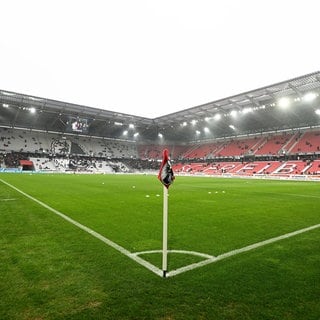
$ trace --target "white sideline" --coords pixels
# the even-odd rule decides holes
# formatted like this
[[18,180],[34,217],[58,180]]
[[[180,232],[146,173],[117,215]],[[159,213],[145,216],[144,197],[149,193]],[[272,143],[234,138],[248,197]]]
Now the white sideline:
[[[175,250],[170,250],[171,253],[181,253],[190,254],[206,258],[205,260],[182,267],[168,272],[166,277],[172,277],[177,275],[224,259],[229,257],[261,247],[266,245],[272,243],[295,236],[299,234],[320,228],[320,223],[315,225],[301,229],[279,236],[272,238],[266,240],[224,253],[218,256],[214,256],[193,251]],[[126,249],[91,229],[83,225],[64,214],[42,202],[5,181],[0,179],[1,182],[33,201],[81,229],[95,237],[136,262],[161,277],[163,276],[163,271],[147,261],[139,257],[139,255],[150,253],[162,252],[162,250],[154,250],[132,253]]]
[[129,251],[112,241],[108,239],[100,234],[89,228],[72,219],[66,215],[53,208],[39,200],[33,197],[12,185],[5,181],[0,179],[1,182],[20,193],[26,197],[52,212],[57,215],[74,225],[100,240],[121,253],[143,266],[159,276],[162,276],[163,272],[158,268],[138,256],[133,254]]

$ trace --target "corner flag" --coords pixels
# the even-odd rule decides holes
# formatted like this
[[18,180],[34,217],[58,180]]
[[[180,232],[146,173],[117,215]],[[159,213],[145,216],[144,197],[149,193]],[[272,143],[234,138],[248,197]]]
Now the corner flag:
[[163,152],[163,157],[161,165],[158,176],[158,178],[164,186],[168,189],[169,187],[173,182],[175,178],[174,175],[169,157],[169,153],[167,149],[164,149]]
[[169,153],[166,148],[163,152],[163,157],[159,173],[158,178],[163,185],[163,236],[162,259],[162,263],[163,277],[166,278],[168,266],[167,262],[168,246],[168,191],[169,187],[173,182],[175,178],[171,165],[169,157]]

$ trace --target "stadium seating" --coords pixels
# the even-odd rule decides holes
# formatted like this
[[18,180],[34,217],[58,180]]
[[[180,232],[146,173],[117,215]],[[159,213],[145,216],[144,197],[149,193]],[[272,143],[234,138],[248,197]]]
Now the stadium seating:
[[279,135],[269,136],[265,138],[264,139],[263,144],[259,146],[255,153],[255,155],[277,155],[282,153],[285,151],[285,147],[288,142],[293,138],[293,134],[281,134],[283,135]]
[[222,149],[214,154],[218,157],[230,157],[247,155],[254,154],[256,150],[261,143],[262,142],[262,138],[257,138],[256,136],[256,138],[240,140],[232,140],[227,143]]
[[315,161],[311,161],[310,164],[311,164],[309,168],[308,168],[306,173],[310,175],[320,175],[320,160],[313,160]]
[[162,157],[162,153],[164,149],[168,149],[170,152],[171,159],[175,157],[174,153],[174,149],[175,149],[173,145],[156,145],[152,144],[150,145],[139,145],[137,149],[138,151],[138,155],[140,159],[151,159],[155,160],[163,158]]
[[310,132],[305,132],[300,138],[296,145],[290,151],[290,153],[295,154],[301,154],[320,153],[320,131],[314,131]]
[[[226,140],[201,144],[197,143],[186,145],[142,145],[135,142],[114,140],[76,135],[66,135],[36,131],[20,130],[9,128],[0,128],[0,167],[15,168],[20,167],[20,160],[29,160],[33,162],[35,171],[62,172],[72,170],[94,172],[130,172],[156,170],[162,157],[163,148],[169,149],[175,172],[183,174],[220,175],[224,174],[241,175],[255,175],[260,174],[281,176],[306,174],[311,175],[320,175],[320,160],[316,160],[315,156],[320,154],[320,131],[299,132],[279,134],[236,140]],[[255,156],[269,156],[273,159],[269,161],[253,161]],[[285,161],[284,156],[295,156],[296,160]],[[312,155],[312,157],[299,159],[304,155]],[[244,156],[251,160],[250,162],[244,161]],[[229,157],[232,162],[227,161]]]
[[213,154],[215,153],[223,147],[224,143],[223,142],[219,142],[217,143],[212,143],[200,144],[192,145],[187,149],[183,155],[183,158],[188,159],[208,159],[212,158]]

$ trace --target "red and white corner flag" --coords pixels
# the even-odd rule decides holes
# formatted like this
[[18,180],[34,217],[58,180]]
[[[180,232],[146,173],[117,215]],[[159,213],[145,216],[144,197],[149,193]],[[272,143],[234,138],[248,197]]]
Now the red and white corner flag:
[[167,149],[164,149],[163,152],[163,157],[161,165],[158,176],[158,178],[167,189],[169,188],[169,187],[173,182],[175,178],[172,168],[169,156],[169,153]]
[[158,176],[158,180],[159,179],[163,185],[163,238],[162,259],[162,263],[163,277],[165,278],[167,274],[167,267],[168,237],[168,188],[173,182],[175,178],[171,165],[169,157],[169,153],[166,148],[163,152],[163,157],[161,165]]

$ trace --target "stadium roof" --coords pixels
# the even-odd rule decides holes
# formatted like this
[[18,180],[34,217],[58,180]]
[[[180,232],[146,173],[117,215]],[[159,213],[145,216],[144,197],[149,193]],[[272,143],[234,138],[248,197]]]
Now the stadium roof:
[[143,141],[151,141],[155,143],[176,141],[181,142],[186,142],[252,134],[264,132],[316,127],[320,125],[320,71],[316,72],[268,86],[221,99],[153,119],[95,108],[17,93],[0,90],[0,126],[65,133],[72,130],[70,125],[76,118],[85,123],[86,128],[73,132],[79,134],[85,134],[115,139],[121,139]]

